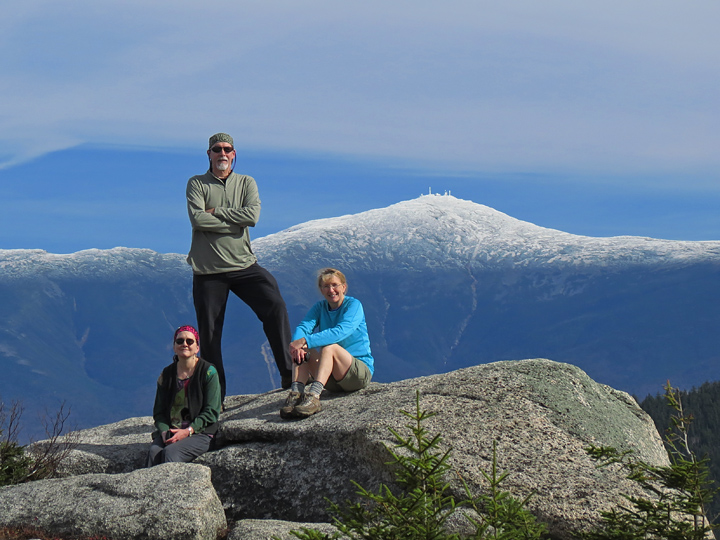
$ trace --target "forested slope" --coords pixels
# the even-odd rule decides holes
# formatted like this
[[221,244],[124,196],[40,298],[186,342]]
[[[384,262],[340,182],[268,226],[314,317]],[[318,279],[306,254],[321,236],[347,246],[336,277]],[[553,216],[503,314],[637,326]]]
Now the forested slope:
[[[698,387],[680,393],[683,407],[686,415],[691,415],[693,419],[690,429],[690,446],[698,457],[708,456],[710,463],[710,474],[715,486],[720,488],[720,382],[707,382]],[[648,396],[639,404],[652,418],[662,436],[670,426],[670,418],[675,412],[668,404],[663,392],[652,396]],[[712,503],[709,517],[716,523],[720,523],[720,493]]]

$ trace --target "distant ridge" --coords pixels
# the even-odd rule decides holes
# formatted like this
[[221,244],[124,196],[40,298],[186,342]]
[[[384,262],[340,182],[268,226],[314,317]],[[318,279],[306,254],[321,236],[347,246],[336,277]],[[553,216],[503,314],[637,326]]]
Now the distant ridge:
[[[349,278],[349,293],[364,302],[376,368],[375,380],[385,383],[494,361],[544,358],[576,365],[597,381],[642,396],[659,392],[667,379],[683,389],[720,379],[720,242],[686,242],[634,237],[593,238],[573,235],[520,221],[486,206],[444,195],[430,195],[357,214],[310,221],[252,242],[259,261],[277,277],[294,326],[319,297],[315,284],[317,270],[328,265],[342,269]],[[183,254],[161,254],[143,249],[117,248],[56,255],[37,250],[0,250],[0,300],[4,308],[0,325],[0,356],[7,371],[0,382],[2,400],[24,399],[28,415],[67,398],[81,427],[150,414],[156,377],[171,358],[170,336],[177,325],[193,323],[192,274]],[[261,393],[280,386],[260,323],[245,305],[234,299],[229,303],[224,340],[229,393]]]
[[70,254],[54,254],[41,250],[0,250],[0,278],[26,277],[30,275],[39,273],[50,276],[58,276],[64,273],[104,276],[129,273],[165,271],[177,264],[187,266],[184,255],[174,254],[163,254],[147,249],[117,247],[109,250],[89,249]]
[[[643,264],[660,260],[682,262],[720,260],[720,241],[679,241],[630,236],[594,237],[575,235],[521,221],[489,207],[449,195],[433,194],[356,214],[309,221],[253,241],[253,249],[267,261],[277,260],[276,250],[289,250],[296,244],[306,246],[311,244],[330,251],[339,249],[333,242],[341,237],[344,241],[340,248],[347,250],[348,262],[363,263],[368,252],[375,262],[390,264],[422,261],[431,265],[474,264],[499,267],[565,263],[573,265],[598,264],[605,266]],[[89,249],[70,254],[54,254],[41,250],[0,250],[0,277],[7,277],[41,269],[55,273],[64,271],[109,272],[148,269],[155,270],[166,262],[185,264],[185,254],[163,254],[147,249],[117,247],[109,250]],[[352,260],[352,253],[362,254]]]

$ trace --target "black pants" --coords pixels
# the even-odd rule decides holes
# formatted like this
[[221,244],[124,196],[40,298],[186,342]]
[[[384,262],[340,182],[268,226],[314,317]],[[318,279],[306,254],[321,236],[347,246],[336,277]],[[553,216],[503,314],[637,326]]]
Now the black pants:
[[193,296],[200,337],[201,357],[215,365],[218,371],[223,401],[226,395],[226,382],[222,356],[221,342],[227,302],[230,290],[250,307],[261,321],[279,371],[281,376],[290,377],[292,363],[289,350],[291,334],[287,309],[275,278],[265,269],[256,263],[243,270],[217,274],[203,275],[193,275]]

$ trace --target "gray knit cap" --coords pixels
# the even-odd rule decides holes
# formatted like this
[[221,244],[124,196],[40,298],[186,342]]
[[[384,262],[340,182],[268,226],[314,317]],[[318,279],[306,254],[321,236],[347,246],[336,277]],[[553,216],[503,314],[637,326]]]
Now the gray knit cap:
[[212,148],[216,143],[220,142],[224,142],[234,146],[233,138],[229,134],[223,133],[217,133],[210,137],[209,142],[209,148]]

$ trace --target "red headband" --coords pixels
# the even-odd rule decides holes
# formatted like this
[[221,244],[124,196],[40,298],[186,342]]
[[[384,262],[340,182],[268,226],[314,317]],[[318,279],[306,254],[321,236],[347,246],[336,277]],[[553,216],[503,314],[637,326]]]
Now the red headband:
[[195,338],[199,345],[199,334],[197,330],[192,326],[186,325],[187,326],[182,326],[177,329],[174,334],[173,340],[177,337],[180,332],[189,332],[193,334]]

